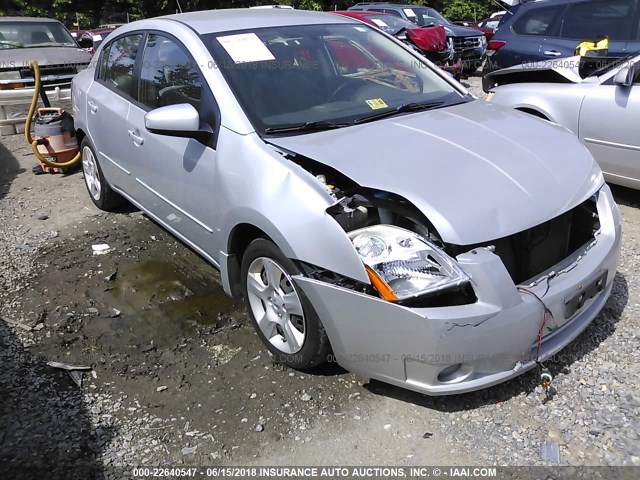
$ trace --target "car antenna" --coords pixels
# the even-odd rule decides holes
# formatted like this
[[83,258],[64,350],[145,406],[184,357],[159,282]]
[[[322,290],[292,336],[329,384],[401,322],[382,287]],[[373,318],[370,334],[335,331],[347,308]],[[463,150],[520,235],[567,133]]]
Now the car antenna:
[[176,0],[177,6],[180,13],[183,13],[182,7],[181,6],[179,0]]

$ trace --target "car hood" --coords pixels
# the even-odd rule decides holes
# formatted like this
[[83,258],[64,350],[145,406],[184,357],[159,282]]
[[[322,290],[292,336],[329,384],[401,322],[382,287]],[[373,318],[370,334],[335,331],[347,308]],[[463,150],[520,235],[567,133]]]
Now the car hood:
[[462,37],[473,36],[475,37],[482,36],[482,32],[479,30],[473,28],[460,26],[453,24],[443,26],[445,30],[449,36]]
[[404,115],[335,130],[294,136],[268,139],[275,145],[333,167],[362,186],[398,194],[410,201],[429,218],[445,242],[461,245],[481,243],[504,237],[540,224],[567,211],[591,196],[603,183],[601,171],[591,155],[575,136],[566,129],[529,115],[477,100],[452,107]]
[[34,48],[22,48],[0,49],[0,63],[14,65],[18,68],[24,68],[29,62],[34,60],[41,66],[51,65],[88,63],[92,57],[86,52],[78,47],[36,47]]

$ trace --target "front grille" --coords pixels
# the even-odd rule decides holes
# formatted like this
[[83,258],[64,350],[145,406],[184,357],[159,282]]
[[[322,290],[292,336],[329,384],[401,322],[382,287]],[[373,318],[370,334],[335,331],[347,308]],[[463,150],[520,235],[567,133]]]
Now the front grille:
[[482,44],[481,37],[453,37],[453,44],[455,52],[462,52],[468,50],[479,48]]
[[449,246],[453,254],[457,255],[468,251],[474,248],[491,245],[495,246],[495,252],[501,259],[515,284],[523,284],[555,266],[575,253],[587,244],[593,241],[594,235],[600,228],[595,200],[591,198],[569,211],[553,219],[521,232],[489,242],[468,246]]
[[[77,71],[75,65],[53,65],[51,66],[41,66],[40,68],[41,76],[49,76],[53,75],[57,76],[66,75],[75,75]],[[33,73],[30,68],[20,68],[20,74],[21,78],[26,79],[33,79]]]

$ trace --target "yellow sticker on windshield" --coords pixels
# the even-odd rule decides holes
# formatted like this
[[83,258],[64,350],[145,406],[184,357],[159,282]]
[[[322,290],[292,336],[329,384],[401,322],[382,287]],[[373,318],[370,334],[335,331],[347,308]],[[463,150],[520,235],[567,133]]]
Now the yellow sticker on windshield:
[[388,106],[384,101],[383,99],[379,98],[374,98],[376,99],[372,99],[366,100],[366,102],[372,110],[387,108]]

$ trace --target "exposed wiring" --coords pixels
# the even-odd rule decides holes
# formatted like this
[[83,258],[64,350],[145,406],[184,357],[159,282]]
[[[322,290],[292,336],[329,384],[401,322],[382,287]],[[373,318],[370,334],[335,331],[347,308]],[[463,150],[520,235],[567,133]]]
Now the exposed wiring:
[[[544,404],[552,399],[551,384],[553,377],[550,371],[546,369],[540,360],[540,355],[542,344],[544,329],[549,319],[554,323],[554,328],[546,327],[551,331],[557,329],[558,325],[554,318],[552,311],[547,306],[540,296],[539,296],[533,291],[523,287],[518,287],[518,290],[535,298],[543,307],[543,315],[538,329],[536,353],[535,361],[537,366],[540,385],[545,390],[545,397]],[[547,277],[547,287],[542,297],[549,291],[549,281],[551,277]]]
[[[523,287],[518,287],[518,290],[529,295],[534,297],[543,307],[543,314],[542,319],[539,326],[537,340],[537,344],[536,357],[535,359],[536,363],[540,364],[539,359],[543,336],[544,328],[550,318],[556,328],[551,329],[552,331],[559,327],[552,313],[540,296],[539,296],[533,291]],[[547,291],[545,291],[545,295],[548,291],[548,287],[547,286]]]

